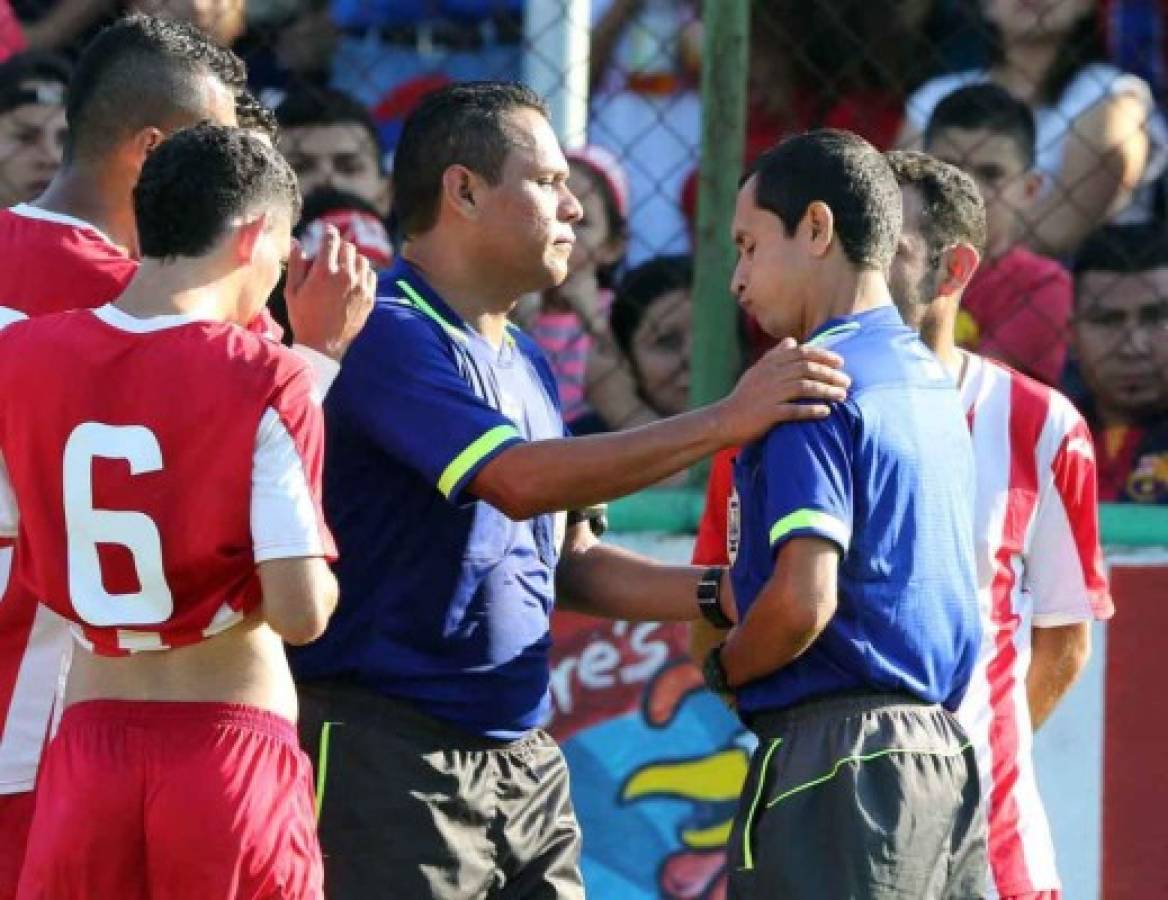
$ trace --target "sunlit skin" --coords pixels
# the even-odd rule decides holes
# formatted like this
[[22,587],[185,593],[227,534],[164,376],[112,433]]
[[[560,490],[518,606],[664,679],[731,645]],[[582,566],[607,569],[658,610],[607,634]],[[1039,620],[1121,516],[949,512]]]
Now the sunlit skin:
[[986,0],[984,7],[986,18],[999,28],[1007,41],[1038,40],[1063,34],[1082,18],[1096,8],[1096,0]]
[[47,187],[61,162],[67,126],[63,105],[34,103],[14,107],[0,115],[0,207],[6,207],[33,199]]
[[1168,271],[1168,267],[1133,273],[1089,271],[1078,277],[1073,337],[1083,375],[1094,397],[1097,413],[1105,425],[1127,425],[1150,416],[1168,412]]
[[307,197],[317,188],[325,186],[356,195],[369,203],[383,216],[388,214],[390,197],[389,178],[380,170],[378,158],[380,151],[371,134],[362,126],[355,124],[336,124],[290,127],[282,129],[279,140],[280,149],[296,173],[302,195]]

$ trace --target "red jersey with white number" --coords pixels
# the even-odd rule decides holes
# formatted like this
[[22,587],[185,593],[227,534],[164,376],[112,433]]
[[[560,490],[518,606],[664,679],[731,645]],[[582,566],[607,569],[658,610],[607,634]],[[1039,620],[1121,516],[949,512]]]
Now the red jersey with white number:
[[[1081,416],[1063,395],[999,363],[969,354],[961,391],[973,439],[977,478],[975,535],[983,640],[972,680],[958,714],[976,747],[983,792],[989,812],[989,898],[1060,889],[1052,843],[1032,766],[1032,729],[1026,691],[1032,627],[1052,627],[1108,618],[1113,614],[1099,541],[1095,457],[1090,433]],[[695,564],[728,564],[736,541],[732,473],[734,449],[714,456],[703,517],[694,551]]]
[[958,715],[975,744],[989,823],[990,897],[1059,889],[1051,836],[1038,791],[1032,760],[1032,728],[1026,691],[1033,627],[1053,627],[1109,618],[1113,613],[1099,540],[1095,453],[1087,425],[1068,399],[1054,390],[999,363],[970,354],[961,390],[973,438],[978,482],[975,533],[984,640],[973,678]]
[[336,555],[319,506],[324,425],[307,364],[287,348],[232,325],[176,315],[139,320],[108,306],[16,323],[0,332],[0,450],[15,503],[0,511],[0,534],[18,525],[16,576],[44,603],[71,621],[81,642],[102,655],[191,645],[230,627],[256,608],[262,598],[255,564],[269,559]]
[[[139,264],[96,227],[78,218],[22,204],[0,213],[0,325],[73,309],[97,308],[120,295],[136,271]],[[36,598],[9,578],[13,553],[10,540],[0,539],[0,794],[32,790],[39,760],[48,731],[57,687],[69,646],[66,626],[48,607],[37,604]],[[279,328],[265,312],[251,328],[278,340]]]
[[[103,305],[120,294],[137,269],[137,263],[95,227],[84,221],[23,204],[0,213],[0,325],[75,308],[90,308]],[[33,787],[40,755],[48,733],[56,691],[69,645],[67,627],[59,617],[11,580],[12,544],[0,538],[0,775],[0,794],[28,791]]]

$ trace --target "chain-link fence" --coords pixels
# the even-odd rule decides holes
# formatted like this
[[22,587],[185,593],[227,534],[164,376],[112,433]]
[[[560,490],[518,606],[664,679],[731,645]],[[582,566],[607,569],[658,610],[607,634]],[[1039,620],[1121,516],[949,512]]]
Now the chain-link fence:
[[[556,370],[568,419],[577,431],[624,427],[680,411],[690,395],[691,297],[702,117],[720,97],[702,97],[700,72],[725,61],[704,58],[703,11],[695,0],[231,0],[56,0],[0,0],[0,54],[11,55],[0,82],[0,203],[10,206],[39,194],[60,162],[68,65],[103,22],[131,8],[191,19],[246,60],[252,92],[280,120],[280,145],[301,176],[310,219],[344,224],[379,265],[393,257],[385,224],[392,205],[392,153],[405,116],[427,92],[451,80],[528,77],[549,94],[571,158],[572,186],[586,209],[567,284],[521,305],[516,317],[537,337]],[[1163,231],[1168,130],[1158,102],[1164,91],[1168,7],[1153,0],[755,0],[751,5],[744,164],[785,136],[818,127],[849,128],[879,147],[920,147],[969,171],[984,196],[989,227],[980,267],[965,291],[958,334],[960,342],[1068,391],[1098,428],[1105,499],[1168,501],[1168,256]],[[743,317],[736,335],[745,361],[772,339]],[[944,248],[933,248],[934,268],[944,265]]]

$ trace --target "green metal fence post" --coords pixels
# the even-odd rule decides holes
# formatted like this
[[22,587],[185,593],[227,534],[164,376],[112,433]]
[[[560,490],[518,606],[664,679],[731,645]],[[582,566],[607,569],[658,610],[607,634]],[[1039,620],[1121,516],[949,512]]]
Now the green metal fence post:
[[[729,233],[744,154],[749,13],[750,0],[703,0],[704,37],[701,80],[702,134],[697,213],[693,325],[690,392],[693,405],[703,405],[723,397],[732,387],[740,362],[736,330],[736,311],[728,287],[735,260]],[[704,467],[697,477],[704,480]]]

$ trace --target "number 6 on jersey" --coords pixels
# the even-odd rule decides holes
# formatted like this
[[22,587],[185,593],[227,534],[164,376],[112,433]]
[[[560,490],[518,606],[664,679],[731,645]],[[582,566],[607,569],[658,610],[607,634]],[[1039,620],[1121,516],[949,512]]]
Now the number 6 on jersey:
[[[75,611],[93,626],[152,625],[164,622],[173,614],[173,598],[163,570],[161,536],[153,520],[141,512],[95,509],[92,480],[94,458],[127,460],[132,476],[162,470],[162,450],[154,433],[143,426],[114,426],[86,421],[71,432],[65,446],[63,465],[63,494],[67,539],[69,590]],[[140,588],[137,592],[116,594],[105,590],[98,551],[98,544],[120,545],[130,552]]]

